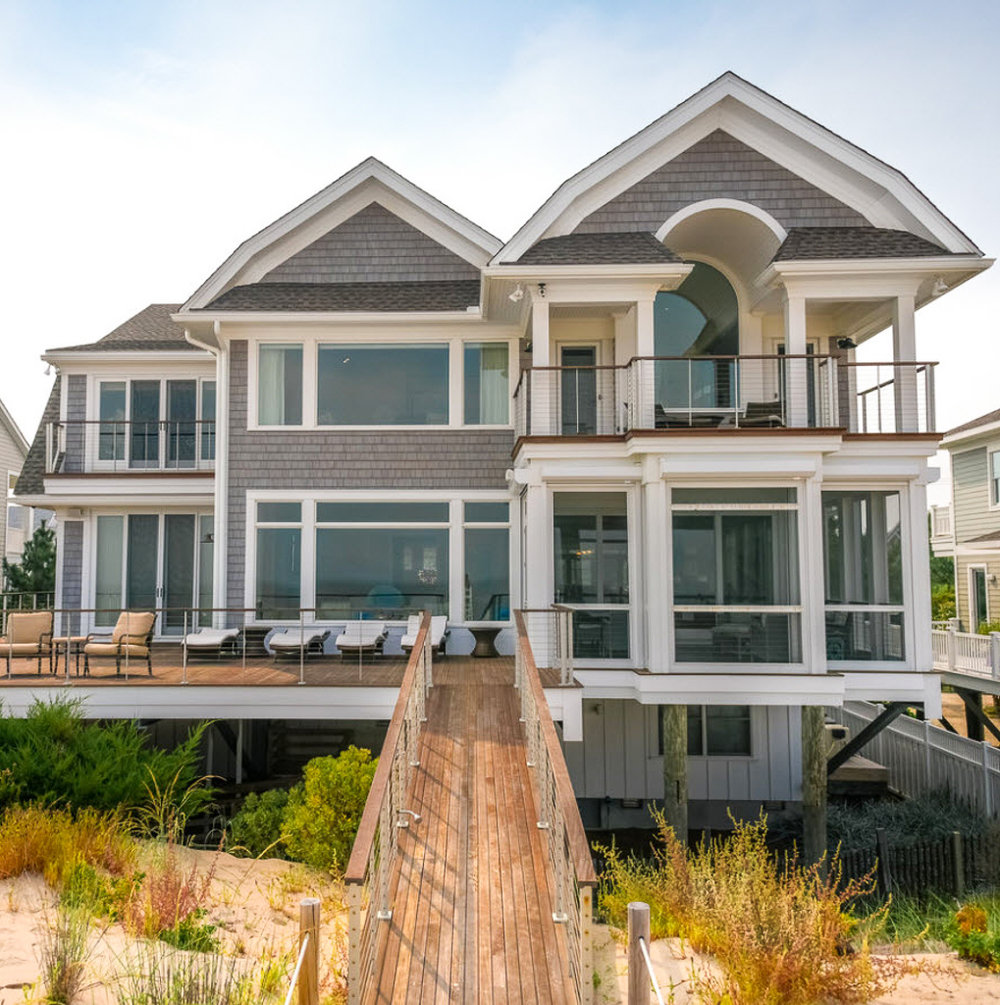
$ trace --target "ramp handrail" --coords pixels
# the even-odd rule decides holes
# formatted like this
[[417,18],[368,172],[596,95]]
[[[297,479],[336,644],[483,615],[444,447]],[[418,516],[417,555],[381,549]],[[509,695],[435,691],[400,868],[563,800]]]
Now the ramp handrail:
[[391,920],[390,880],[398,851],[397,830],[409,825],[408,817],[419,823],[420,817],[404,804],[415,767],[419,767],[418,750],[420,732],[425,718],[426,695],[433,683],[430,638],[431,614],[425,611],[406,669],[344,878],[348,888],[349,910],[349,952],[348,991],[350,1004],[359,1003],[374,977],[379,946],[385,927],[379,923]]
[[532,770],[538,814],[538,827],[547,832],[547,850],[554,883],[554,921],[565,925],[569,969],[579,1003],[590,1003],[593,996],[591,934],[594,889],[597,877],[569,774],[532,651],[522,611],[515,611],[517,645],[515,651],[515,684],[519,693],[529,766]]

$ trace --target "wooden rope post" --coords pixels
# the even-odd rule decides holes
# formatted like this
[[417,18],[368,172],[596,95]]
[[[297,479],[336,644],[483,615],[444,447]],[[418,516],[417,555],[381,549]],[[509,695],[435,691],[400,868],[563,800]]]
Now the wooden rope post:
[[964,853],[963,836],[959,831],[952,831],[953,851],[953,865],[954,871],[953,884],[955,896],[960,898],[964,895],[965,887]]
[[299,978],[299,992],[298,999],[299,1005],[319,1005],[319,952],[320,900],[316,898],[305,898],[300,903],[300,923],[299,942],[300,952],[303,939],[308,938],[308,944],[306,948]]
[[650,992],[651,984],[640,946],[640,939],[644,940],[648,949],[650,937],[650,909],[648,904],[640,902],[630,902],[627,907],[628,931],[627,959],[628,963],[628,988],[627,1005],[650,1005]]

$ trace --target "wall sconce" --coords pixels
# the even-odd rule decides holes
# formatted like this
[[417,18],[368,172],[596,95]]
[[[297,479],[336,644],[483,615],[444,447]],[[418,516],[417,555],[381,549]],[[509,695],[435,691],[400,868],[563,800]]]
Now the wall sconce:
[[524,295],[524,290],[522,284],[518,283],[516,288],[508,295],[508,299],[512,302],[517,303],[523,299]]

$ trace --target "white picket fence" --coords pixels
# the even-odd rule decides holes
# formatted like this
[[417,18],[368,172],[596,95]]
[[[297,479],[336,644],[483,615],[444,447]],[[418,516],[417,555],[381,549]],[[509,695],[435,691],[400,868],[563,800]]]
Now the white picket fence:
[[[917,720],[903,715],[883,730],[861,751],[862,755],[889,768],[891,786],[909,797],[943,789],[990,817],[1000,817],[1000,750],[985,742],[974,741],[949,732],[926,721]],[[827,709],[829,717],[845,725],[854,736],[882,711],[881,707],[867,702],[848,702],[841,708]]]
[[985,635],[965,633],[956,630],[954,623],[935,623],[936,625],[947,624],[947,628],[935,627],[931,631],[934,669],[964,673],[1000,681],[1000,633]]

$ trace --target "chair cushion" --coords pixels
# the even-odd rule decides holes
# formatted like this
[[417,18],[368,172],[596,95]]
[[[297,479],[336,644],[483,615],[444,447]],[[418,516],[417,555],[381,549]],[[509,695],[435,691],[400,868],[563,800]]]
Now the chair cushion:
[[383,621],[353,621],[346,623],[343,633],[337,636],[336,643],[338,649],[346,647],[353,648],[374,647],[382,641],[386,633],[386,627]]
[[238,638],[239,629],[204,629],[187,635],[185,640],[188,648],[217,648],[227,641]]
[[[42,649],[38,642],[28,643],[9,643],[4,639],[0,639],[0,655],[34,655],[39,653]],[[46,645],[45,650],[49,648]]]
[[84,646],[84,653],[89,656],[104,656],[113,657],[119,654],[123,657],[127,654],[131,656],[145,658],[149,655],[149,648],[143,645],[131,644],[120,645],[113,643],[99,643],[93,642]]
[[127,636],[137,639],[143,639],[151,632],[155,619],[155,613],[149,612],[121,612],[112,634],[112,642],[118,642]]
[[48,611],[12,612],[8,614],[6,638],[14,644],[30,643],[38,644],[41,636],[45,634],[52,635],[53,623],[53,613]]

